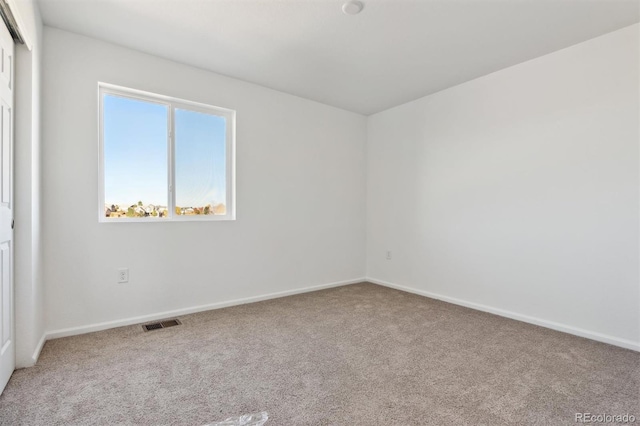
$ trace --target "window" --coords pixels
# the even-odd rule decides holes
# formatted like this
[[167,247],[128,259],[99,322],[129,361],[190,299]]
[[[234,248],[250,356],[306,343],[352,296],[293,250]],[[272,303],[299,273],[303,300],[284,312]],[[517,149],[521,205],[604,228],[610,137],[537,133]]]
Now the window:
[[103,222],[194,220],[234,220],[234,151],[235,111],[99,83],[100,109],[100,183],[99,218]]

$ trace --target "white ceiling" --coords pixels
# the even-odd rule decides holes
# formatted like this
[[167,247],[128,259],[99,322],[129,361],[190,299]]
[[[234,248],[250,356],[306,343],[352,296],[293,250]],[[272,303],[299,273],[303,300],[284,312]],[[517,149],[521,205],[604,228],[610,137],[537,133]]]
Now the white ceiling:
[[635,23],[640,20],[639,0],[364,0],[364,10],[357,16],[346,16],[341,11],[342,1],[322,0],[39,0],[45,24],[107,41],[352,111],[368,115]]

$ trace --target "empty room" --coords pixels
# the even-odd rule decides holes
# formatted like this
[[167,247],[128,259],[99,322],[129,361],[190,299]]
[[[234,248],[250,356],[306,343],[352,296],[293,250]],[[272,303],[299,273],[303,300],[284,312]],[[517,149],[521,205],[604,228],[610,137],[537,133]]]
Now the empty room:
[[186,426],[335,425],[523,425],[632,424],[640,421],[640,0],[0,0],[0,425],[182,425]]

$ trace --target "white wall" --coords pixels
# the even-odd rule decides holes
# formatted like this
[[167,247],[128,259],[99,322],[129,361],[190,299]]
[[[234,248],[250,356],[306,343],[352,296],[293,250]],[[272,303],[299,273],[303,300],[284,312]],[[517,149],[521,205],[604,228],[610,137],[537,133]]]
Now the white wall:
[[[639,246],[639,26],[634,25],[369,117],[368,126],[367,165],[367,275],[373,279],[418,292],[640,350]],[[385,260],[385,251],[392,250],[392,260]]]
[[14,11],[23,27],[24,35],[31,44],[31,51],[25,45],[15,45],[15,85],[14,89],[15,105],[15,131],[14,164],[15,171],[14,196],[14,216],[15,220],[14,243],[15,326],[16,334],[16,367],[26,367],[35,364],[43,343],[44,332],[43,313],[42,247],[41,214],[41,119],[42,23],[37,5],[32,1],[12,2],[17,7]]
[[[44,88],[43,205],[47,329],[52,337],[119,324],[121,320],[361,278],[365,273],[365,216],[366,222],[367,275],[374,281],[640,350],[639,236],[639,26],[635,25],[366,118],[361,116],[67,32],[45,27]],[[97,81],[107,82],[231,108],[238,110],[238,218],[237,222],[138,224],[99,224],[96,219],[97,181]],[[130,267],[131,284],[115,285],[117,267]],[[393,260],[384,259],[387,249],[393,252]]]
[[[44,126],[45,143],[43,149],[44,195],[43,199],[47,329],[55,336],[87,330],[86,326],[175,310],[362,278],[365,270],[365,161],[366,117],[56,29],[45,27]],[[98,174],[97,82],[101,81],[237,110],[237,220],[225,222],[127,223],[100,224],[97,220]],[[115,284],[117,267],[130,267],[130,284]]]

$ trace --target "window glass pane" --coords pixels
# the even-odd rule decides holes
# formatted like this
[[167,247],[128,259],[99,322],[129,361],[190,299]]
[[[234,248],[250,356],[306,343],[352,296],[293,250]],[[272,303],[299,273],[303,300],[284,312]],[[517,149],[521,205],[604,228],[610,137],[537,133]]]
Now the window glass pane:
[[226,129],[226,118],[215,115],[180,109],[175,109],[175,174],[176,196],[176,214],[185,215],[226,215],[226,145],[225,141]]
[[103,100],[103,122],[105,210],[105,216],[113,218],[120,217],[142,217],[159,218],[167,216],[168,196],[168,142],[167,138],[168,118],[168,106],[122,97],[105,94]]

